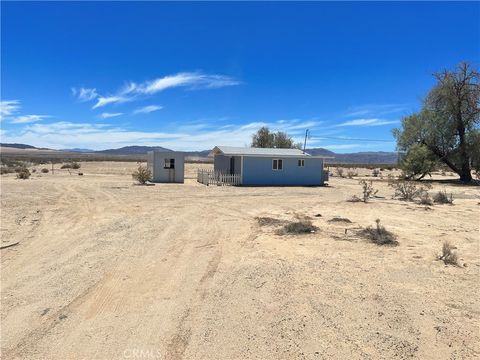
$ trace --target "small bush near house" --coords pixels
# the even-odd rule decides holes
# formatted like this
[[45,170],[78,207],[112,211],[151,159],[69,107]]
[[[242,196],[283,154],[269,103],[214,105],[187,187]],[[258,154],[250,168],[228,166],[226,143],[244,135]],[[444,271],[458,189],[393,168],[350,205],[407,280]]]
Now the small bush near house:
[[359,232],[359,235],[366,238],[372,242],[378,245],[389,245],[394,246],[398,245],[398,241],[396,240],[396,236],[392,233],[390,231],[386,230],[384,226],[380,225],[380,219],[376,219],[376,228],[369,226]]
[[336,175],[343,178],[344,176],[344,169],[339,167],[337,167],[336,170]]
[[457,253],[453,251],[454,247],[447,241],[446,240],[443,244],[442,249],[442,254],[438,256],[438,259],[443,261],[446,265],[453,265],[458,266],[458,258]]
[[49,173],[49,169],[47,168],[42,168],[41,171],[43,173]]
[[453,204],[453,196],[451,192],[449,196],[446,191],[440,191],[433,196],[433,200],[435,203],[442,204]]
[[419,197],[432,187],[429,185],[418,186],[414,181],[402,180],[398,180],[400,181],[390,182],[388,185],[394,189],[394,198],[399,198],[400,200],[411,201]]
[[309,220],[299,220],[301,221],[291,222],[285,225],[282,229],[278,231],[278,234],[303,234],[315,232],[319,228],[315,226],[314,226],[312,222]]
[[22,169],[18,171],[16,176],[18,180],[19,179],[29,179],[30,175],[31,175],[29,170],[26,168],[22,168]]
[[372,186],[372,181],[361,180],[358,184],[362,185],[363,198],[363,202],[365,202],[365,203],[376,194],[377,194],[378,190],[374,189],[373,184]]
[[143,185],[147,183],[147,181],[150,181],[152,177],[151,171],[145,166],[139,165],[137,169],[132,174],[132,178],[137,181],[138,181],[139,184]]

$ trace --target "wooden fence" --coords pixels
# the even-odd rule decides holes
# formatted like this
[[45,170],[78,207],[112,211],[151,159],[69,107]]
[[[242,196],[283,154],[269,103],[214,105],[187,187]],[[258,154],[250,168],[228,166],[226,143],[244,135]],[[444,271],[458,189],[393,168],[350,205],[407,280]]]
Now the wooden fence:
[[207,185],[228,186],[236,186],[241,185],[241,174],[225,174],[218,172],[213,171],[215,170],[197,169],[197,182]]

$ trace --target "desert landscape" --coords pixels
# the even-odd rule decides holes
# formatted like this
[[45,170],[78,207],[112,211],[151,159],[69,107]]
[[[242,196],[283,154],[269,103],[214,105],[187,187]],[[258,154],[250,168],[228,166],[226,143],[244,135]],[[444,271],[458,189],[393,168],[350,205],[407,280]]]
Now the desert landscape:
[[[41,173],[41,164],[28,180],[17,180],[14,173],[1,176],[1,258],[1,287],[2,359],[324,359],[335,358],[370,359],[472,359],[480,357],[479,230],[480,188],[447,181],[456,177],[435,173],[430,193],[446,190],[454,198],[453,204],[422,205],[415,202],[392,199],[393,189],[388,186],[388,174],[396,175],[395,171],[385,170],[373,179],[371,169],[357,169],[354,178],[331,176],[327,187],[231,187],[205,186],[196,182],[196,168],[212,166],[207,164],[186,164],[186,184],[135,185],[131,175],[136,162],[82,162],[80,170],[55,169],[54,173]],[[398,246],[379,246],[358,235],[358,230],[375,225],[376,219],[397,237]],[[307,234],[281,234],[280,227],[297,219],[307,219],[319,229]],[[361,196],[360,179],[369,179],[378,192],[368,203],[347,201],[354,195]],[[447,265],[438,258],[445,240],[451,243],[458,255],[458,265]]]

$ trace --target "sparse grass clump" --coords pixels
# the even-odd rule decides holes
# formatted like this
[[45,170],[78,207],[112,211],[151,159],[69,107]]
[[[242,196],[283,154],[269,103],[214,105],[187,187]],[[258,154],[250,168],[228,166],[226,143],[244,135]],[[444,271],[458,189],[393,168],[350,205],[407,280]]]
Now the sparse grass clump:
[[47,168],[42,168],[41,171],[43,173],[49,173],[49,169]]
[[353,195],[350,199],[346,200],[349,202],[363,202],[363,200],[359,197],[357,195]]
[[298,220],[300,221],[290,222],[283,226],[283,227],[279,232],[279,234],[301,234],[312,233],[319,229],[309,220]]
[[17,176],[16,174],[17,179],[29,179],[30,175],[31,175],[30,171],[26,168],[22,168],[21,170],[17,172]]
[[151,171],[145,166],[139,165],[137,169],[132,174],[132,178],[137,181],[138,181],[139,184],[144,185],[149,181],[151,180],[152,176]]
[[445,190],[444,191],[440,191],[433,196],[433,200],[435,203],[442,204],[453,204],[453,196],[451,192],[449,196]]
[[417,198],[427,193],[428,196],[427,190],[432,187],[429,185],[418,186],[414,181],[400,180],[398,181],[390,182],[388,185],[394,189],[394,193],[393,197],[402,200],[408,201],[412,201]]
[[362,187],[363,197],[363,201],[364,203],[368,202],[368,200],[377,194],[378,190],[374,189],[373,184],[372,186],[372,181],[361,180],[359,183]]
[[384,226],[380,225],[380,219],[376,219],[376,228],[369,226],[359,232],[359,235],[366,238],[372,242],[378,245],[384,245],[397,246],[398,242],[396,239],[396,235],[387,230]]
[[446,240],[443,244],[442,249],[442,254],[438,256],[438,259],[443,261],[446,265],[452,265],[459,266],[458,261],[458,257],[457,253],[452,250],[456,248],[454,247],[447,241]]

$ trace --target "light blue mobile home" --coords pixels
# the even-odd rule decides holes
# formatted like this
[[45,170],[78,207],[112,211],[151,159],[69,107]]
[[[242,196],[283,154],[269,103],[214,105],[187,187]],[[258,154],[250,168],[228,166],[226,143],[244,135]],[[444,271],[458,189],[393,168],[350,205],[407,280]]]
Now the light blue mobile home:
[[328,179],[328,172],[324,171],[324,157],[312,156],[298,149],[257,148],[218,146],[211,151],[214,158],[214,169],[215,173],[240,175],[240,182],[243,185],[274,186],[316,186],[323,185]]

